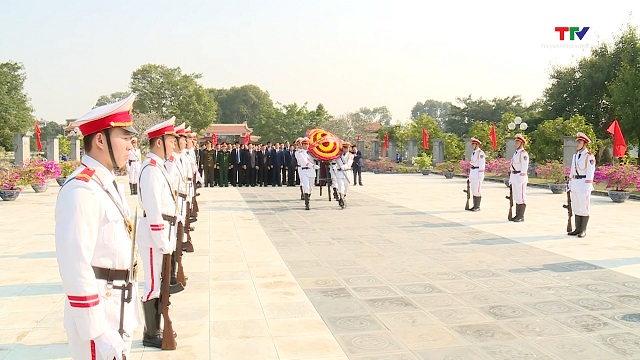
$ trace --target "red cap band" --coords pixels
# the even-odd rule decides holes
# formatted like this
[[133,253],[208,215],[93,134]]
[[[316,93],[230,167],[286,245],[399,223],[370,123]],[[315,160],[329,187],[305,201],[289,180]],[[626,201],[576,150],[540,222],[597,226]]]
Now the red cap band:
[[114,127],[127,127],[133,125],[130,112],[126,110],[125,112],[121,112],[110,115],[103,118],[91,121],[88,122],[79,126],[81,133],[85,136],[91,134],[96,133],[103,130]]

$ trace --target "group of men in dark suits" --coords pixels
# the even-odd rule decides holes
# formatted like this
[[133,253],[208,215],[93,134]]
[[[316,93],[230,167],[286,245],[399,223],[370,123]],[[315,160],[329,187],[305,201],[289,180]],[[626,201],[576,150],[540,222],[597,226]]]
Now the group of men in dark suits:
[[[214,148],[209,140],[198,152],[198,166],[205,181],[204,187],[227,186],[230,182],[233,187],[244,186],[295,186],[300,183],[296,170],[295,147],[287,142],[283,143],[273,143],[240,145],[237,141],[229,147],[225,141]],[[228,170],[228,176],[224,176],[223,171]]]

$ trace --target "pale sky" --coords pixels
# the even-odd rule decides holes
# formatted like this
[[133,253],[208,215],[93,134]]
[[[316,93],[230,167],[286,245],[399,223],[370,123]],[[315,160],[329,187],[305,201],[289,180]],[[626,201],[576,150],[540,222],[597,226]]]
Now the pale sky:
[[[539,98],[549,82],[548,75],[552,66],[570,64],[589,52],[588,48],[544,48],[543,45],[595,46],[602,41],[610,42],[629,23],[637,25],[640,14],[640,1],[585,2],[533,1],[528,2],[502,1],[341,1],[327,0],[305,1],[170,1],[166,0],[112,1],[23,0],[4,2],[0,16],[0,62],[12,60],[24,63],[28,77],[26,87],[37,117],[60,122],[80,116],[91,109],[100,95],[127,89],[132,71],[146,63],[164,64],[171,67],[180,66],[185,73],[202,72],[201,85],[218,88],[254,84],[269,92],[274,103],[308,102],[311,109],[321,102],[334,115],[367,107],[387,105],[396,121],[405,121],[416,102],[431,99],[450,101],[469,95],[486,98],[521,95],[527,103]],[[560,41],[555,26],[591,27],[582,40]]]

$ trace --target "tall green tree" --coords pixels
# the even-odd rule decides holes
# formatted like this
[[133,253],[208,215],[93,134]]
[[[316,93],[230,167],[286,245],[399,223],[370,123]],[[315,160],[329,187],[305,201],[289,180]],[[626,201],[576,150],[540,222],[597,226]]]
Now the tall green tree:
[[415,119],[407,124],[408,130],[408,139],[418,141],[418,148],[423,150],[422,141],[423,136],[422,129],[426,129],[429,136],[429,149],[423,151],[432,156],[433,146],[433,139],[439,139],[444,138],[444,134],[440,125],[437,120],[433,117],[424,113],[422,113]]
[[26,79],[26,73],[23,65],[16,62],[10,61],[8,62],[0,63],[0,148],[7,150],[13,150],[13,138],[15,133],[23,133],[30,129],[34,129],[34,119],[32,115],[33,110],[30,104],[27,94],[24,90],[24,83]]
[[219,107],[218,114],[218,122],[228,124],[238,124],[246,121],[250,127],[254,126],[254,122],[263,115],[272,111],[274,104],[270,97],[269,93],[254,85],[249,84],[238,87],[232,87],[229,89],[208,89],[209,94],[217,102]]
[[304,136],[307,130],[317,127],[322,123],[327,121],[330,116],[322,104],[318,105],[315,110],[308,110],[305,103],[301,107],[295,103],[292,104],[278,105],[269,111],[262,114],[254,123],[253,129],[255,134],[261,136],[261,142],[271,141],[276,142],[293,141],[300,136]]
[[411,111],[411,115],[412,119],[416,119],[422,115],[426,115],[431,117],[435,119],[440,127],[444,128],[450,113],[452,104],[448,102],[439,101],[431,99],[428,99],[423,102],[419,102],[413,107]]
[[355,112],[356,116],[360,116],[364,121],[371,123],[375,122],[380,123],[385,126],[390,126],[392,119],[392,115],[386,106],[380,106],[372,108],[363,107]]
[[106,95],[102,95],[98,98],[94,107],[102,106],[120,101],[124,99],[129,96],[130,92],[126,91],[118,91],[120,92],[116,92]]
[[458,105],[452,105],[450,113],[445,124],[445,131],[454,133],[460,137],[467,133],[474,122],[479,121],[495,122],[499,121],[504,113],[511,112],[518,114],[524,114],[528,109],[523,103],[520,96],[513,96],[502,98],[495,98],[491,100],[485,100],[481,98],[474,100],[470,95],[465,98],[457,98]]
[[170,68],[164,65],[145,64],[132,73],[130,89],[138,95],[134,107],[134,113],[155,113],[166,119],[175,115],[178,122],[185,122],[198,132],[216,121],[217,105],[215,101],[198,81],[202,74],[184,74],[180,67]]
[[593,144],[597,143],[597,138],[592,125],[586,121],[585,117],[579,115],[575,115],[566,120],[560,117],[543,121],[537,129],[530,134],[530,145],[529,145],[531,157],[537,162],[542,162],[554,160],[561,160],[563,156],[563,136],[574,136],[579,132],[583,132],[591,139]]
[[[635,144],[640,143],[640,41],[635,27],[629,27],[617,40],[615,45],[616,51],[620,58],[620,67],[617,73],[617,77],[609,83],[610,97],[610,101],[614,111],[614,116],[618,118],[622,130],[628,142]],[[604,124],[603,128],[608,126],[611,119],[607,119],[610,121]]]

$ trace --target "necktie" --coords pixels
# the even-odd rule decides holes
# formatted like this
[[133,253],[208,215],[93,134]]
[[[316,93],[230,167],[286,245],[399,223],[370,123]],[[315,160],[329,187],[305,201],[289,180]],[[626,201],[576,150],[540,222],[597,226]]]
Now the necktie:
[[578,153],[578,159],[580,159],[581,155],[581,153]]

